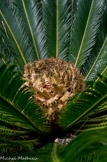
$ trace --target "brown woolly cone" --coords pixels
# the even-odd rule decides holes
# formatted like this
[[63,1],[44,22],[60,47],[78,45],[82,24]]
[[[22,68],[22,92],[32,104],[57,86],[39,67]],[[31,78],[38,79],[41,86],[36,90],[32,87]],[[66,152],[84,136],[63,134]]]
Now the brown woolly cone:
[[34,97],[37,102],[42,108],[46,115],[47,119],[52,120],[56,120],[58,112],[59,112],[66,103],[68,98],[69,98],[75,95],[74,94],[81,92],[84,88],[84,83],[82,75],[81,76],[80,72],[72,63],[64,61],[65,60],[60,59],[48,58],[50,59],[45,59],[33,62],[32,64],[30,63],[28,63],[25,67],[24,79],[27,80],[25,84],[28,86],[30,86],[35,93]]

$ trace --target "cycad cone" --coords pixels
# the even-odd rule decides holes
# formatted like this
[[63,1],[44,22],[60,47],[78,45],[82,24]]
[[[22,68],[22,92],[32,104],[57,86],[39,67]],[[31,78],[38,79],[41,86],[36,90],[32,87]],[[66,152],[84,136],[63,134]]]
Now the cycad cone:
[[79,70],[70,62],[67,62],[61,59],[47,58],[49,59],[45,59],[33,62],[32,64],[30,63],[28,63],[25,67],[24,79],[26,80],[25,84],[30,87],[31,87],[34,92],[35,92],[34,95],[36,101],[42,108],[46,115],[47,119],[52,120],[56,120],[57,116],[57,115],[65,104],[66,104],[68,98],[72,97],[75,94],[81,92],[84,88],[84,83],[82,75],[81,75]]

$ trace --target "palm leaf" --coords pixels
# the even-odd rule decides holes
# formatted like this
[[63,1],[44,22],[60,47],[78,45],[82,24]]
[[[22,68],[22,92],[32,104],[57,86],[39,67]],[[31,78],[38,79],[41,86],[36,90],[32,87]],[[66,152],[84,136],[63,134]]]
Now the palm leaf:
[[5,59],[4,58],[5,55],[0,51],[0,65],[2,65],[6,63]]
[[99,107],[107,101],[107,84],[105,80],[105,82],[99,81],[93,85],[93,86],[88,89],[87,89],[76,97],[69,102],[68,103],[64,108],[60,116],[59,124],[66,129],[70,128],[71,127],[79,122],[80,122],[85,119],[87,119],[87,116],[91,115],[89,114],[91,113],[95,113],[96,110],[99,111]]
[[0,69],[0,82],[1,86],[0,91],[0,117],[2,121],[2,118],[4,122],[7,121],[11,123],[9,124],[15,123],[14,125],[31,130],[40,131],[38,132],[43,132],[45,127],[43,124],[44,120],[41,116],[42,115],[41,111],[34,101],[31,97],[32,93],[28,90],[24,87],[19,90],[20,86],[24,83],[23,82],[20,78],[18,72],[16,76],[14,69],[14,66],[7,66],[5,63]]
[[45,34],[47,39],[46,44],[48,52],[48,57],[56,57],[55,53],[56,55],[56,6],[55,1],[51,0],[43,0],[43,2],[41,3],[43,3],[42,7],[43,17],[44,24]]
[[[75,13],[76,15],[77,7],[78,0],[72,0],[72,11],[71,9],[72,13],[72,17],[74,20]],[[72,19],[72,21],[73,21],[73,20]]]
[[65,1],[57,0],[56,1],[50,0],[43,0],[43,18],[45,25],[45,31],[47,38],[47,45],[49,56],[47,57],[54,57],[58,58],[58,57],[63,59],[68,60],[69,46],[70,40],[70,36],[71,18],[71,2],[69,0]]
[[[16,58],[18,62],[21,67],[22,68],[29,60],[31,61],[35,59],[36,59],[36,55],[34,54],[32,46],[30,42],[29,41],[28,31],[27,33],[24,23],[21,17],[19,17],[18,12],[19,11],[14,9],[13,3],[6,0],[3,4],[0,0],[0,15],[1,15],[6,29],[8,33],[8,38],[6,37],[4,38],[7,42],[9,48],[12,52],[14,57]],[[32,53],[32,58],[30,54],[30,53]]]
[[62,161],[67,160],[65,161],[70,161],[70,160],[79,162],[80,161],[84,161],[89,162],[93,161],[98,162],[96,161],[102,162],[101,157],[106,156],[107,158],[106,154],[107,148],[107,138],[106,140],[107,130],[105,129],[100,129],[98,130],[90,131],[82,133],[71,141],[63,150],[61,154],[64,158],[63,160],[62,158]]
[[106,38],[99,53],[98,54],[98,55],[92,67],[87,75],[85,79],[87,79],[88,77],[88,79],[92,78],[93,74],[94,76],[96,72],[100,72],[100,73],[104,71],[106,72],[107,68],[107,36]]
[[92,48],[96,41],[96,35],[98,31],[100,23],[104,1],[100,1],[96,0],[87,1],[87,4],[85,0],[79,0],[78,3],[77,9],[77,13],[75,16],[73,28],[71,42],[71,59],[75,64],[77,67],[81,67],[84,64],[87,57],[89,55],[92,50]]
[[[87,58],[86,62],[83,66],[81,70],[81,71],[85,77],[85,80],[93,80],[91,79],[95,80],[97,76],[96,75],[97,71],[101,73],[105,69],[106,65],[106,62],[107,58],[105,54],[106,52],[106,41],[107,37],[106,39],[107,35],[106,25],[107,13],[107,7],[106,7],[104,11],[103,16],[101,21],[101,25],[100,26],[99,31],[96,38],[97,38],[96,44],[94,46],[90,56]],[[100,62],[101,66],[100,64],[100,69],[99,66],[98,62]],[[105,6],[107,6],[106,3],[105,2]],[[96,67],[96,71],[95,69]]]
[[102,128],[107,127],[107,114],[106,116],[107,112],[107,102],[104,102],[104,103],[100,105],[99,109],[95,111],[93,115],[92,114],[86,118],[88,119],[84,120],[86,121],[81,123],[76,127],[76,135],[78,132],[92,130]]
[[42,21],[42,12],[41,5],[39,0],[33,1],[26,0],[22,0],[23,8],[24,11],[26,16],[27,21],[29,28],[30,34],[32,38],[33,45],[35,50],[36,56],[37,54],[37,59],[44,58],[47,56],[46,49],[45,40],[44,31],[44,27]]
[[[93,161],[96,162],[102,162],[102,159],[106,162],[105,160],[107,156],[106,154],[107,148],[107,138],[106,140],[107,133],[107,129],[100,129],[98,130],[90,131],[82,133],[73,139],[72,140],[68,145],[64,146],[62,146],[57,143],[49,144],[46,146],[36,151],[38,152],[34,153],[33,151],[33,156],[36,157],[38,162],[44,161],[47,162],[65,162],[65,161],[69,162],[74,161],[78,162],[82,161],[89,162]],[[26,154],[21,154],[24,155],[24,156],[28,154],[30,156],[30,153],[28,153]]]
[[[101,73],[101,75],[107,75],[107,65]],[[95,82],[99,80],[100,78],[99,76],[95,81]]]
[[[33,144],[37,144],[38,142],[38,140],[37,139],[33,139],[29,140],[30,139],[26,140],[23,140],[23,138],[19,140],[11,139],[4,137],[0,137],[1,144],[0,145],[1,146],[3,147],[0,147],[1,154],[1,155],[4,154],[2,155],[6,154],[7,155],[5,156],[10,155],[10,151],[11,152],[11,156],[16,153],[16,150],[18,150],[20,148],[21,151],[23,147],[24,151],[25,149],[27,153],[29,151],[34,151],[34,149]],[[5,145],[9,145],[8,150],[5,146]],[[15,150],[14,148],[15,146],[16,148]]]
[[[4,39],[3,38],[4,35],[6,35],[4,28],[4,26],[2,25],[4,25],[3,21],[0,21],[0,53],[2,53],[1,55],[3,56],[1,60],[0,59],[0,64],[1,66],[4,62],[5,64],[5,61],[9,59],[10,57],[11,59],[11,56],[9,52]],[[5,58],[5,54],[4,53],[9,53],[7,55],[7,59]]]
[[70,1],[66,1],[56,0],[56,58],[58,57],[63,59],[68,60],[68,57],[67,56],[69,51],[69,47],[70,39],[69,41],[70,36],[70,32],[71,20],[70,21],[71,17],[71,5]]
[[[59,154],[62,150],[62,148],[60,147],[61,146],[55,143],[51,144],[53,143],[51,143],[45,146],[40,149],[39,149],[35,152],[33,152],[33,157],[36,157],[38,162],[43,162],[41,161],[50,162],[62,162],[62,160],[60,156],[59,155],[61,154]],[[30,153],[28,153],[26,154],[22,154],[22,156],[26,156],[28,154],[30,156]]]
[[28,132],[26,131],[18,131],[20,130],[16,131],[18,130],[14,130],[7,128],[5,128],[1,127],[0,130],[0,136],[13,136],[11,137],[15,136],[19,136],[28,134]]
[[91,80],[95,77],[93,76],[96,76],[98,71],[99,72],[101,73],[107,66],[107,37],[106,37],[104,42],[95,60],[93,64],[85,78],[85,80],[89,79],[87,80]]

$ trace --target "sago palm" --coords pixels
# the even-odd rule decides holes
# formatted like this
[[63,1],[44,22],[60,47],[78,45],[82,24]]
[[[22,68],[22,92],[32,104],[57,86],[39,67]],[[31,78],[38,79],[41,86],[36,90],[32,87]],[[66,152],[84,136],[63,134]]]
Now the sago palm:
[[103,161],[106,160],[107,140],[106,141],[107,130],[106,132],[107,117],[106,113],[107,109],[107,35],[106,21],[107,17],[107,0],[77,0],[6,0],[4,1],[0,0],[0,56],[1,60],[0,75],[0,133],[0,145],[1,155],[9,155],[14,156],[20,155],[37,157],[36,161],[51,161],[56,162],[71,161],[76,162],[81,160],[84,161],[101,161],[104,155]]

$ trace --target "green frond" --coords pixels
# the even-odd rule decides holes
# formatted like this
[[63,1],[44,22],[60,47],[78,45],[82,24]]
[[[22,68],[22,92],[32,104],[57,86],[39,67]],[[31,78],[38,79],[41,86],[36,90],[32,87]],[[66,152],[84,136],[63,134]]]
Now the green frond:
[[32,39],[33,44],[35,51],[36,56],[37,54],[37,59],[41,59],[47,57],[46,43],[46,39],[44,33],[44,25],[42,19],[43,15],[42,17],[42,8],[41,8],[42,6],[39,0],[33,1],[26,0],[22,0],[23,8],[24,11],[26,16],[27,22],[26,26],[28,25],[30,34]]
[[46,44],[48,52],[48,57],[54,57],[55,59],[56,55],[55,56],[56,52],[56,6],[55,1],[51,0],[43,0],[42,3],[43,3],[42,8],[43,15],[44,27],[46,37],[47,41],[46,39]]
[[58,57],[63,59],[68,60],[69,47],[70,41],[70,37],[71,21],[71,2],[68,0],[67,1],[57,0],[56,3],[56,58]]
[[71,9],[72,15],[72,24],[77,10],[77,6],[78,0],[72,0],[72,11]]
[[98,31],[101,19],[102,14],[102,10],[104,3],[104,1],[103,0],[101,1],[95,0],[87,1],[87,4],[85,0],[79,0],[78,3],[77,9],[77,13],[75,15],[73,28],[71,42],[71,56],[70,58],[77,67],[81,67],[85,62],[88,55],[90,55],[90,53],[92,50],[94,43],[95,45],[96,39],[96,35]]
[[17,157],[18,156],[17,151],[18,149],[19,151],[19,155],[22,156],[20,155],[21,153],[22,152],[26,150],[26,152],[31,151],[33,152],[34,151],[34,147],[33,144],[37,144],[38,142],[38,140],[37,139],[27,140],[21,139],[19,140],[11,139],[4,137],[0,137],[0,149],[1,155],[5,155],[6,156],[11,155],[12,157],[15,156]]
[[20,127],[35,131],[40,132],[44,132],[45,128],[44,123],[43,125],[44,120],[42,117],[43,114],[42,113],[39,107],[38,107],[33,99],[32,97],[31,99],[32,94],[27,88],[27,87],[20,88],[20,86],[24,83],[21,79],[18,74],[16,75],[14,71],[14,66],[9,66],[5,64],[1,67],[0,68],[0,90],[0,118],[3,119],[4,122],[7,121],[11,123],[15,123],[15,125]]
[[[101,75],[107,75],[107,66],[106,66],[101,73]],[[99,77],[94,81],[96,82],[101,78]]]
[[24,63],[25,65],[26,63],[26,61],[24,57],[21,49],[15,37],[13,32],[8,23],[5,17],[2,12],[1,10],[0,12],[1,16],[2,16],[5,23],[11,35],[16,46],[19,52],[22,59]]
[[105,82],[101,80],[97,82],[93,84],[93,86],[88,89],[85,90],[74,98],[75,99],[71,99],[68,103],[63,109],[60,115],[59,124],[65,129],[67,129],[71,127],[76,124],[77,124],[83,120],[84,122],[84,119],[88,119],[86,118],[91,114],[95,113],[96,110],[99,111],[99,107],[104,103],[107,101],[107,85],[105,80]]
[[[16,145],[23,146],[27,148],[29,148],[29,152],[31,149],[33,152],[34,146],[33,148],[33,144],[37,144],[38,143],[38,139],[32,139],[28,140],[30,139],[26,140],[24,139],[23,141],[23,138],[18,140],[14,139],[15,138],[11,139],[13,138],[9,139],[9,137],[5,136],[7,137],[0,137],[1,144],[2,143],[8,143],[14,145],[12,146]],[[30,147],[31,147],[31,148],[30,149]]]
[[[30,39],[24,23],[21,17],[19,16],[18,11],[19,10],[15,10],[15,9],[12,2],[10,0],[10,2],[6,0],[3,4],[0,0],[0,14],[2,17],[5,28],[8,34],[8,38],[6,35],[4,38],[4,39],[7,44],[9,48],[9,49],[15,58],[18,62],[22,70],[23,68],[23,66],[29,61],[34,61],[36,59],[36,55],[34,55],[33,49],[32,45],[29,40]],[[32,56],[31,58],[31,54],[32,52]]]
[[[0,118],[0,125],[2,126],[6,126],[8,128],[13,128],[13,126],[15,130],[15,128],[18,129],[25,130],[29,129],[27,128],[23,125],[19,125],[16,121],[16,117],[13,121],[13,117],[12,119],[9,119],[9,117],[12,117],[7,114],[6,113],[5,111],[4,115],[2,110],[2,118]],[[0,113],[1,113],[1,112],[0,111]]]
[[47,45],[48,53],[49,53],[48,57],[52,57],[61,58],[67,60],[68,60],[69,49],[70,37],[71,19],[71,1],[67,0],[68,1],[56,0],[57,1],[49,0],[43,0],[43,16],[45,31],[45,33],[47,37]]
[[[6,153],[7,156],[8,155],[10,154],[6,152],[10,152],[9,151],[11,146],[11,144],[5,143],[0,143],[0,146],[1,156],[4,155]],[[0,159],[0,160],[4,160],[5,159]],[[2,153],[3,150],[3,154]]]
[[101,73],[107,66],[107,37],[106,37],[104,42],[95,60],[87,75],[86,74],[85,80],[88,80],[86,79],[91,80],[92,80],[94,75],[95,76],[96,76],[98,71],[99,72]]
[[[95,80],[97,78],[96,74],[98,70],[100,73],[103,72],[106,67],[106,62],[107,58],[105,54],[103,53],[106,53],[106,44],[107,34],[106,25],[107,13],[107,9],[106,5],[107,6],[105,2],[105,9],[104,7],[103,11],[104,9],[103,14],[101,22],[99,29],[99,31],[96,38],[96,44],[94,46],[90,56],[87,58],[86,62],[82,68],[81,71],[85,77],[85,79],[91,80]],[[99,63],[100,61],[100,69],[99,66],[98,61]],[[97,67],[96,65],[98,65],[98,69]],[[96,71],[95,69],[96,67]]]
[[[99,161],[100,162],[104,159],[103,157],[101,161],[101,157],[106,156],[107,146],[107,141],[106,137],[107,133],[107,129],[98,129],[100,130],[95,130],[82,133],[71,141],[63,150],[61,154],[63,158],[62,161],[74,161],[78,162],[82,161],[89,162],[93,161],[95,162]],[[105,162],[105,160],[103,161]]]
[[78,129],[79,129],[81,127],[81,129],[79,130],[82,131],[86,131],[91,130],[98,129],[102,127],[102,128],[107,127],[107,114],[106,116],[107,112],[107,102],[104,102],[104,103],[100,105],[98,109],[95,111],[93,115],[88,116],[88,118],[86,120],[85,125],[83,122],[82,126],[82,128],[80,123],[80,125]]
[[6,63],[3,57],[4,57],[4,55],[0,50],[0,58],[4,64]]
[[45,146],[40,149],[38,149],[34,155],[36,158],[37,156],[37,161],[40,162],[40,161],[51,162],[62,162],[62,160],[60,156],[59,155],[61,154],[59,154],[62,150],[62,148],[60,147],[61,146],[56,143],[51,143]]
[[8,38],[7,40],[8,36],[7,31],[4,23],[2,19],[0,22],[0,50],[4,55],[4,56],[0,61],[0,65],[4,65],[2,64],[7,63],[5,62],[9,60],[11,64],[15,63],[15,59],[12,55],[10,51],[10,49],[8,45],[8,40],[7,42]]
[[27,131],[19,131],[6,128],[1,127],[0,130],[0,136],[19,136],[24,135],[28,133]]
[[[47,144],[49,145],[42,147],[44,148],[39,149],[34,153],[33,154],[34,157],[36,157],[38,162],[44,161],[47,162],[51,162],[49,161],[56,162],[65,162],[65,161],[69,162],[73,161],[80,162],[80,161],[83,162],[83,161],[88,162],[94,161],[95,162],[102,162],[102,159],[106,162],[105,160],[107,156],[106,154],[107,148],[107,138],[106,140],[107,133],[107,129],[98,129],[100,130],[95,130],[82,133],[73,139],[72,140],[70,143],[65,146],[60,146],[62,145],[57,143]],[[30,157],[30,152],[29,155]]]

